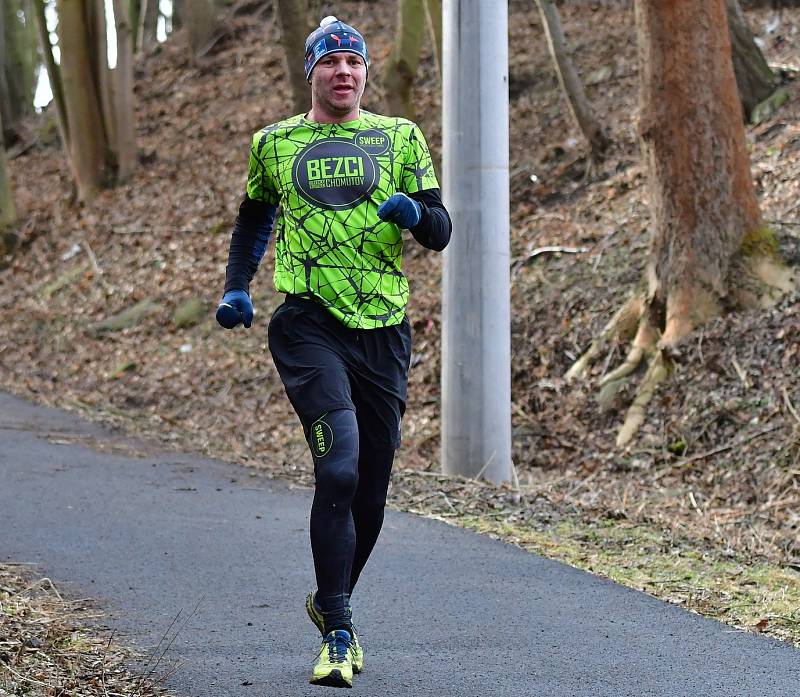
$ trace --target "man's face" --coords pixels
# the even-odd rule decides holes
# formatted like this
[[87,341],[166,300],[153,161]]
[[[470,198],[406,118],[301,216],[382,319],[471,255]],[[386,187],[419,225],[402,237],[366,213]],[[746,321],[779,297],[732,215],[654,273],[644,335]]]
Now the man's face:
[[349,116],[359,109],[360,103],[365,87],[367,71],[365,63],[360,55],[348,52],[338,52],[325,55],[316,64],[311,74],[312,106],[330,116],[338,118]]

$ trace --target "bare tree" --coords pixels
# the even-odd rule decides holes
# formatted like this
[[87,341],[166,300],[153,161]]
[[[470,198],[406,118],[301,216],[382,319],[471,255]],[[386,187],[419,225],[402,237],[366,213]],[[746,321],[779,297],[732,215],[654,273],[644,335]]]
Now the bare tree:
[[411,100],[411,90],[419,62],[424,26],[420,20],[425,13],[424,0],[397,0],[397,16],[395,42],[385,67],[385,76],[383,81],[388,109],[391,114],[414,118]]
[[[15,222],[16,218],[16,213],[7,172],[7,165],[5,148],[0,141],[0,232],[2,232],[2,228]],[[0,236],[0,249],[5,254],[5,244]],[[0,132],[2,132],[2,119],[0,116]]]
[[42,58],[48,77],[56,110],[57,125],[62,144],[66,151],[69,138],[69,133],[60,67],[55,61],[53,54],[49,31],[46,24],[44,0],[29,0],[29,8],[35,22],[39,38],[39,45]]
[[89,9],[83,0],[58,0],[59,38],[61,49],[61,69],[69,134],[67,149],[71,166],[80,198],[84,200],[91,200],[108,180],[109,166],[108,158],[109,146],[104,120],[101,99],[94,62],[97,47],[90,44],[92,35],[91,18],[86,16]]
[[432,39],[434,55],[437,70],[440,80],[442,73],[441,67],[442,51],[442,0],[425,0],[426,12],[430,34]]
[[190,48],[195,55],[203,51],[212,39],[218,27],[217,12],[217,7],[214,0],[193,0],[190,11],[182,20],[188,31]]
[[157,44],[157,30],[159,13],[158,6],[158,0],[138,0],[139,4],[137,36],[136,51],[145,51]]
[[732,44],[733,63],[739,94],[745,114],[748,120],[757,105],[772,95],[778,84],[778,78],[770,68],[762,52],[756,43],[740,4],[738,0],[726,0],[728,21]]
[[133,95],[133,37],[132,24],[128,5],[125,0],[113,0],[117,41],[117,64],[115,72],[114,111],[118,171],[118,181],[123,182],[128,179],[136,166],[137,155],[135,133],[135,115]]
[[26,116],[33,113],[33,102],[36,80],[36,73],[39,62],[37,52],[35,28],[23,0],[4,0],[0,6],[0,66],[0,113],[4,120],[6,134],[11,135],[16,131],[18,123]]
[[304,66],[301,53],[306,38],[311,30],[307,0],[276,0],[277,21],[280,28],[280,40],[283,48],[286,67],[292,92],[294,112],[301,113],[307,111],[310,105],[310,94],[308,85],[305,78]]
[[128,0],[113,0],[117,42],[117,67],[114,71],[108,70],[105,8],[103,0],[58,0],[61,66],[54,61],[49,31],[46,25],[44,0],[30,0],[29,7],[38,29],[42,57],[47,70],[56,108],[59,131],[82,199],[89,199],[104,185],[126,180],[135,168],[137,162],[133,91],[133,31],[136,9]]
[[751,172],[732,61],[730,34],[717,30],[726,20],[725,0],[706,0],[692,3],[657,0],[636,0],[636,17],[642,69],[640,132],[644,158],[648,167],[653,234],[646,272],[646,291],[635,294],[613,318],[599,338],[568,372],[570,378],[582,376],[605,340],[636,332],[624,364],[599,380],[607,396],[623,385],[645,358],[650,362],[617,438],[618,445],[628,444],[645,417],[645,409],[658,384],[669,374],[675,352],[697,326],[727,311],[768,306],[794,286],[795,279],[778,257],[776,238],[762,219]]
[[566,97],[571,111],[590,146],[593,160],[600,159],[610,143],[592,109],[585,94],[585,90],[575,67],[567,51],[565,38],[559,14],[554,0],[536,0],[545,31],[550,52],[559,81]]
[[171,19],[172,25],[172,30],[174,31],[183,27],[184,26],[185,18],[187,11],[185,0],[173,0],[172,9],[172,15]]

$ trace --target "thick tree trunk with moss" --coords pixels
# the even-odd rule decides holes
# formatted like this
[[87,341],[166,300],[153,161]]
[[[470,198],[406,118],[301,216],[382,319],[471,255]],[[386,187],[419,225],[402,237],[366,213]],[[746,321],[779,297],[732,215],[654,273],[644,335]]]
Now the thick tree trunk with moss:
[[746,119],[749,119],[757,105],[768,98],[775,90],[778,84],[778,79],[769,66],[762,52],[756,43],[740,4],[738,0],[726,0],[728,22],[732,44],[733,65],[740,98]]
[[[646,357],[651,361],[617,439],[620,446],[630,441],[644,418],[645,408],[659,382],[668,374],[672,353],[695,328],[726,311],[767,306],[792,287],[794,279],[777,257],[775,239],[762,220],[751,172],[732,61],[730,35],[717,29],[725,24],[725,0],[687,3],[683,0],[636,0],[636,17],[642,69],[640,132],[644,159],[648,167],[653,237],[646,272],[646,292],[634,296],[604,331],[601,341],[636,326],[632,346],[624,365],[600,379],[602,388],[614,393]],[[586,370],[588,361],[584,356],[567,375],[574,378]],[[598,352],[595,344],[586,355]]]
[[95,25],[96,11],[95,0],[58,0],[57,4],[59,19],[59,37],[61,49],[61,70],[69,132],[68,155],[80,198],[85,201],[93,198],[108,180],[108,165],[109,145],[104,118],[101,95],[98,89],[98,70],[94,62],[98,50]]
[[592,109],[586,96],[584,88],[576,69],[569,56],[559,14],[554,0],[536,0],[544,27],[550,52],[558,78],[573,115],[590,146],[593,159],[600,159],[610,143]]
[[305,77],[303,54],[303,48],[307,37],[312,29],[309,19],[308,0],[277,0],[275,7],[277,15],[277,21],[280,28],[280,40],[283,50],[286,69],[292,93],[294,113],[305,113],[310,107],[310,89]]
[[397,19],[395,41],[384,71],[385,76],[383,80],[388,111],[392,115],[402,116],[414,119],[414,114],[411,99],[411,91],[419,62],[423,34],[425,25],[421,20],[425,13],[424,0],[397,0]]

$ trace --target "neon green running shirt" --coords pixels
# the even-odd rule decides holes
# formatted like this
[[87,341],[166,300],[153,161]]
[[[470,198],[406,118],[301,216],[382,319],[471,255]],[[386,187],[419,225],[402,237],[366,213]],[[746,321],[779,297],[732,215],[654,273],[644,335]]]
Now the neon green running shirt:
[[251,198],[280,207],[275,226],[275,288],[280,292],[313,296],[349,328],[378,328],[402,322],[408,297],[408,282],[401,269],[403,242],[399,226],[379,220],[376,208],[396,192],[410,193],[439,187],[427,145],[419,128],[406,119],[377,115],[362,110],[358,120],[335,124],[310,123],[301,114],[262,129],[253,136],[246,194]]

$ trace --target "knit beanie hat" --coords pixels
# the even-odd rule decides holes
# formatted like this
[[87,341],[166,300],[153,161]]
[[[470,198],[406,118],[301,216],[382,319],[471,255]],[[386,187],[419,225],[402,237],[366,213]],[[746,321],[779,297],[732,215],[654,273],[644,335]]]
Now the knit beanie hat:
[[363,37],[355,28],[339,20],[333,16],[327,16],[320,21],[320,26],[310,34],[305,43],[305,77],[310,83],[310,75],[315,65],[324,55],[336,52],[352,52],[362,57],[368,70],[369,66],[367,47]]

